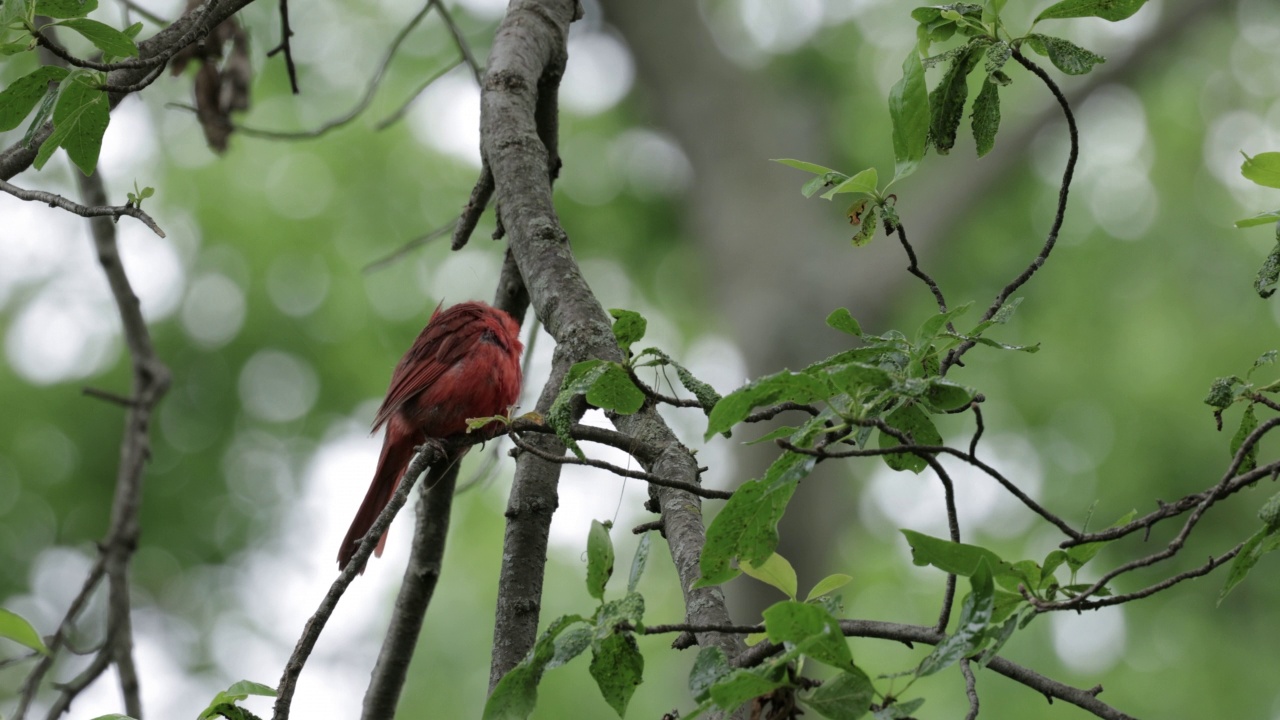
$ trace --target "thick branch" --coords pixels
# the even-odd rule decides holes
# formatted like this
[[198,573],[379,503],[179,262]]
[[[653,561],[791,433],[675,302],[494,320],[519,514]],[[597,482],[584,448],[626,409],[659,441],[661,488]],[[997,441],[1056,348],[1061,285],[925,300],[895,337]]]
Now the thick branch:
[[452,503],[461,457],[446,466],[432,469],[422,489],[417,511],[417,523],[410,557],[388,629],[364,699],[362,720],[375,720],[394,717],[396,709],[419,636],[422,624],[441,572]]

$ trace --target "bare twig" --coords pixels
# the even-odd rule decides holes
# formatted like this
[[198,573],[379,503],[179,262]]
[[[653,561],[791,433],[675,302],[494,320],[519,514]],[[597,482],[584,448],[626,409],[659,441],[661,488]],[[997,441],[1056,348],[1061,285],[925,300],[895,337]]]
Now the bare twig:
[[404,503],[420,475],[433,463],[443,459],[439,447],[429,444],[420,448],[409,465],[398,487],[360,543],[350,561],[333,582],[316,610],[308,621],[286,665],[277,689],[277,696],[273,713],[273,720],[287,720],[298,678],[327,622],[347,588],[364,567],[378,542]]
[[[1187,580],[1204,576],[1237,556],[1245,543],[1241,543],[1231,550],[1218,557],[1210,557],[1207,562],[1196,568],[1178,574],[1134,592],[1103,597],[1096,600],[1083,600],[1078,601],[1074,598],[1064,601],[1048,603],[1037,599],[1024,592],[1024,597],[1041,612],[1056,610],[1089,610],[1126,603],[1148,597]],[[1088,597],[1082,594],[1080,598]]]
[[289,21],[288,0],[279,0],[279,12],[281,19],[281,41],[279,45],[267,52],[267,57],[272,57],[278,53],[283,52],[292,93],[296,95],[300,93],[298,84],[296,68],[292,54],[290,41],[293,34]]
[[965,720],[976,720],[979,714],[980,704],[976,688],[976,680],[968,658],[960,660],[960,668],[965,681],[966,694],[969,704],[969,710],[965,717]]
[[369,263],[363,267],[362,271],[368,273],[388,266],[399,260],[415,249],[422,246],[447,234],[456,226],[456,220],[433,230],[424,235],[409,241],[391,253]]
[[517,434],[513,432],[510,436],[520,450],[529,452],[548,462],[560,464],[571,464],[598,468],[619,476],[642,480],[653,485],[677,489],[708,499],[727,499],[732,497],[733,492],[708,489],[696,484],[661,477],[652,473],[628,469],[603,461],[590,458],[580,458],[553,454],[530,444]]
[[[906,253],[909,261],[908,272],[925,283],[933,295],[940,312],[945,313],[948,309],[942,290],[936,281],[919,267],[918,259],[914,249],[908,240],[903,226],[900,222],[893,224],[893,231],[898,235],[900,242]],[[947,326],[951,332],[955,332],[954,328],[949,322]]]
[[495,187],[493,175],[487,160],[482,159],[482,165],[481,172],[467,202],[462,211],[453,232],[451,246],[455,251],[465,246],[476,227],[493,194]]
[[102,205],[86,206],[56,194],[43,191],[26,190],[0,179],[0,190],[24,201],[39,202],[62,209],[85,218],[108,217],[115,220],[122,216],[129,216],[139,220],[159,236],[166,237],[164,232],[147,213],[134,205],[112,206]]
[[[1055,97],[1067,122],[1070,145],[1070,150],[1059,189],[1058,203],[1054,219],[1041,250],[1028,267],[1000,291],[979,322],[990,320],[1005,304],[1010,296],[1026,283],[1044,264],[1055,245],[1064,220],[1069,191],[1079,154],[1079,137],[1073,113],[1067,100],[1058,86],[1044,70],[1015,49],[1011,56],[1041,80]],[[976,343],[972,340],[968,340],[950,351],[940,366],[940,374],[944,376],[949,368],[959,362],[960,358]]]
[[[1040,693],[1050,700],[1058,699],[1077,706],[1104,720],[1136,720],[1132,717],[1098,700],[1101,688],[1081,689],[1066,685],[1001,657],[994,657],[986,667]],[[916,643],[935,645],[946,639],[946,635],[938,632],[931,627],[865,620],[840,620],[840,627],[845,636],[883,639],[901,642],[911,645]],[[751,667],[782,651],[782,646],[765,641],[758,644],[731,660],[733,667]]]
[[[234,126],[237,131],[249,136],[277,140],[302,140],[318,138],[333,130],[343,127],[353,121],[370,106],[391,63],[404,41],[433,8],[433,2],[427,2],[407,24],[398,31],[360,99],[347,113],[326,122],[314,129],[297,131],[279,131],[240,125]],[[457,65],[457,60],[430,76],[428,84],[437,80]]]

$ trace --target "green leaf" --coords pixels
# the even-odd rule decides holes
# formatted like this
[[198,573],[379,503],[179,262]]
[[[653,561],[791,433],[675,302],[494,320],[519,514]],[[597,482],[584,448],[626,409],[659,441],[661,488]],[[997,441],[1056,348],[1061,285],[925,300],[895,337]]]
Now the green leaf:
[[[1246,407],[1237,431],[1233,437],[1230,446],[1231,457],[1235,457],[1244,441],[1257,427],[1258,422],[1252,402]],[[1257,467],[1258,444],[1256,441],[1245,455],[1236,471],[1237,474],[1248,472]]]
[[1035,22],[1048,19],[1063,19],[1085,17],[1098,17],[1114,22],[1125,19],[1133,15],[1145,4],[1146,0],[1063,0],[1046,9],[1037,16]]
[[1008,42],[1000,40],[993,43],[986,49],[985,53],[986,61],[984,65],[984,71],[990,76],[1000,71],[1012,56],[1012,48]]
[[1277,226],[1277,244],[1268,255],[1258,272],[1254,285],[1256,292],[1264,299],[1268,298],[1277,291],[1275,287],[1280,278],[1280,226]]
[[14,23],[19,21],[32,19],[34,12],[34,0],[6,0],[0,6],[0,31]]
[[712,646],[702,648],[697,655],[689,676],[689,691],[696,701],[702,702],[710,697],[710,688],[731,672],[727,658],[720,648]]
[[796,572],[789,562],[782,556],[775,552],[758,565],[744,560],[738,564],[742,572],[751,577],[777,588],[793,600],[797,597],[797,583]]
[[[1082,544],[1071,547],[1066,550],[1066,563],[1071,569],[1073,573],[1077,571],[1095,557],[1101,549],[1113,541],[1108,540]],[[1130,522],[1137,513],[1136,508],[1125,514],[1107,529],[1117,528]]]
[[903,77],[892,87],[889,98],[889,107],[892,123],[892,133],[895,161],[895,180],[911,174],[923,157],[927,148],[930,119],[929,101],[924,70],[918,51],[914,47],[902,64]]
[[917,331],[914,345],[920,347],[940,334],[948,323],[965,314],[971,307],[973,303],[969,302],[951,309],[946,312],[937,313],[924,322]]
[[857,337],[861,337],[863,333],[859,323],[846,308],[838,308],[831,313],[826,319],[826,324],[834,329],[838,330]]
[[123,714],[113,713],[106,715],[102,715],[92,719],[93,720],[136,720],[130,716],[128,716]]
[[984,562],[996,576],[1000,576],[1013,572],[1011,565],[987,548],[936,538],[906,529],[901,529],[912,549],[913,562],[918,566],[932,565],[947,573],[968,577],[974,575]]
[[76,70],[61,83],[57,103],[53,112],[54,131],[41,146],[34,162],[37,169],[41,169],[58,147],[63,147],[73,162],[86,176],[92,174],[96,166],[103,136],[110,121],[108,95],[97,87],[96,74]]
[[829,168],[812,163],[793,159],[772,159],[772,162],[776,162],[800,170],[816,174],[822,175],[837,172]]
[[1246,541],[1234,559],[1228,571],[1227,579],[1217,601],[1219,606],[1236,585],[1243,581],[1262,556],[1280,548],[1280,532],[1272,528],[1264,527]]
[[650,549],[652,532],[645,532],[641,536],[634,555],[629,575],[627,588],[628,592],[635,592],[646,565]]
[[877,206],[872,206],[862,214],[859,222],[854,224],[858,225],[858,229],[855,233],[851,240],[854,247],[861,247],[866,245],[874,236],[879,218],[879,211]]
[[989,79],[984,82],[974,103],[971,119],[978,157],[982,157],[993,149],[996,135],[999,129],[1000,115],[998,84]]
[[706,542],[700,560],[701,577],[697,583],[698,587],[720,584],[736,576],[739,572],[730,567],[730,559],[735,556],[754,564],[760,564],[774,552],[778,542],[777,525],[799,481],[811,471],[815,457],[785,451],[771,466],[763,478],[744,483],[734,493],[708,527]]
[[961,52],[955,56],[945,75],[929,96],[929,104],[931,112],[930,138],[938,154],[947,155],[954,146],[956,135],[963,113],[964,106],[968,96],[968,76],[976,66],[979,59],[983,54],[979,45],[974,42],[962,48]]
[[[942,439],[936,428],[925,412],[916,403],[908,403],[899,408],[885,418],[885,422],[891,427],[903,433],[917,445],[942,445]],[[926,460],[912,453],[906,452],[895,454],[889,454],[882,456],[888,466],[896,471],[909,470],[918,474],[928,467]],[[900,446],[898,439],[882,431],[880,435],[879,446],[882,450]]]
[[593,652],[590,672],[606,702],[622,717],[637,686],[642,682],[644,659],[633,636],[629,633],[615,633],[605,638]]
[[56,86],[49,86],[37,109],[36,113],[28,127],[21,142],[24,147],[31,147],[37,134],[45,124],[52,116],[61,88],[60,84]]
[[1259,214],[1252,217],[1239,220],[1234,222],[1235,228],[1244,228],[1267,224],[1272,224],[1280,221],[1280,209]]
[[722,709],[731,711],[752,699],[769,692],[783,685],[782,681],[768,677],[764,674],[769,668],[758,667],[749,670],[743,669],[734,670],[710,688],[710,696],[714,703]]
[[36,630],[24,617],[0,607],[0,638],[6,638],[47,656],[49,655],[49,651]]
[[803,702],[820,715],[831,720],[857,720],[867,713],[876,692],[871,681],[863,671],[855,667],[853,669],[842,672],[833,678],[827,680],[819,687],[802,697]]
[[723,397],[714,407],[708,418],[708,427],[703,440],[708,440],[718,433],[727,431],[747,417],[755,408],[787,401],[803,404],[827,397],[828,389],[825,383],[809,374],[784,371],[761,378]]
[[545,670],[557,655],[556,641],[560,634],[584,620],[581,616],[569,615],[556,618],[538,639],[528,655],[502,678],[487,699],[483,713],[483,720],[522,720],[531,714],[536,704],[537,686]]
[[624,622],[637,626],[642,623],[645,608],[643,596],[635,592],[628,592],[623,598],[603,603],[595,614],[597,625],[597,636],[601,637],[613,631],[615,625]]
[[829,199],[837,194],[848,193],[859,193],[874,194],[878,186],[878,175],[875,168],[868,168],[850,177],[822,195],[822,199]]
[[828,576],[819,581],[809,592],[806,598],[806,602],[808,602],[826,595],[848,584],[853,579],[851,575],[837,573]]
[[972,401],[976,394],[974,390],[939,378],[931,378],[924,396],[928,403],[937,410],[944,412],[952,411],[968,405]]
[[1241,172],[1244,177],[1262,186],[1273,188],[1280,188],[1280,152],[1265,152],[1254,156],[1250,156],[1242,152],[1245,159],[1241,167]]
[[73,18],[60,21],[54,24],[70,28],[83,36],[106,54],[118,57],[138,57],[138,50],[136,44],[128,35],[112,27],[100,22],[85,18]]
[[988,626],[991,622],[994,608],[994,589],[991,566],[983,558],[970,579],[971,591],[963,602],[956,632],[938,645],[917,667],[917,677],[924,677],[935,673],[972,654],[982,646]]
[[221,705],[227,704],[234,705],[252,695],[270,697],[276,697],[276,692],[274,688],[253,681],[242,680],[233,684],[226,690],[218,693],[206,708],[198,717],[203,720],[219,717],[217,710]]
[[910,720],[914,714],[925,702],[924,698],[917,698],[907,702],[899,702],[877,711],[873,715],[873,720]]
[[1095,65],[1105,62],[1105,58],[1059,37],[1036,34],[1028,37],[1034,38],[1035,48],[1038,52],[1042,51],[1059,70],[1070,75],[1080,75],[1088,73]]
[[573,422],[572,411],[572,401],[578,395],[585,393],[603,370],[599,369],[606,361],[593,359],[574,364],[566,374],[558,394],[547,414],[546,419],[548,423],[555,431],[560,441],[580,459],[585,459],[585,455],[569,432]]
[[97,0],[36,0],[36,14],[54,18],[79,18],[84,16],[96,9],[98,4]]
[[644,405],[645,395],[636,385],[625,368],[616,362],[605,362],[602,370],[592,383],[586,394],[587,401],[597,407],[624,415],[634,414]]
[[1209,392],[1203,402],[1222,411],[1231,406],[1235,401],[1241,388],[1247,387],[1239,377],[1231,376],[1214,379]]
[[1280,492],[1268,500],[1259,511],[1259,517],[1263,522],[1266,529],[1274,531],[1280,528]]
[[554,650],[552,656],[545,665],[544,670],[549,670],[564,665],[585,651],[591,644],[595,636],[596,629],[591,623],[584,621],[579,621],[566,626],[553,640]]
[[647,320],[637,312],[623,309],[610,309],[609,313],[615,319],[612,327],[612,331],[624,355],[629,355],[631,345],[644,337],[647,327]]
[[597,599],[603,599],[604,589],[613,572],[614,562],[614,552],[609,532],[609,527],[593,519],[588,536],[587,551],[587,588],[590,595]]
[[853,660],[847,642],[836,619],[818,605],[793,601],[784,601],[775,604],[764,611],[763,615],[769,639],[775,643],[791,643],[803,654],[818,661],[844,671],[853,670]]
[[0,95],[0,131],[14,130],[50,91],[49,84],[62,81],[69,73],[66,69],[54,66],[43,66],[10,84]]

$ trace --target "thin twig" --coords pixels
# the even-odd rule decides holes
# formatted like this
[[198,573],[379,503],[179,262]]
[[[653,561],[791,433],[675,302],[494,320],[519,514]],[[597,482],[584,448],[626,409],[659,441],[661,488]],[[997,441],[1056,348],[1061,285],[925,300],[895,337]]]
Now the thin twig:
[[334,609],[349,585],[363,570],[370,555],[404,503],[419,477],[432,463],[442,459],[440,446],[429,444],[419,449],[410,463],[398,487],[369,530],[361,540],[350,561],[333,582],[305,627],[286,665],[277,688],[277,697],[274,707],[273,720],[287,720],[298,678]]
[[374,131],[383,131],[403,118],[413,104],[429,87],[446,74],[461,64],[463,60],[459,57],[436,73],[430,76],[418,86],[396,110],[383,119],[374,124]]
[[[318,138],[333,130],[343,127],[353,121],[370,106],[392,61],[405,40],[430,11],[434,4],[428,2],[407,24],[398,31],[360,99],[348,112],[311,130],[284,131],[256,128],[251,126],[235,125],[237,131],[249,136],[275,140],[302,140]],[[456,61],[431,76],[428,83],[433,82],[458,65]]]
[[162,74],[164,70],[164,65],[159,65],[139,82],[126,85],[115,85],[108,83],[99,84],[99,89],[111,93],[115,93],[123,95],[137,92],[147,87],[155,82]]
[[288,0],[279,0],[279,12],[281,19],[281,41],[279,45],[267,52],[267,57],[272,57],[278,53],[283,52],[292,93],[296,95],[300,93],[298,84],[296,68],[291,50],[291,38],[294,34],[289,23]]
[[[979,322],[984,322],[993,318],[1005,304],[1009,297],[1027,282],[1044,264],[1054,247],[1064,221],[1069,191],[1079,154],[1079,136],[1073,113],[1067,100],[1058,86],[1046,72],[1035,63],[1025,57],[1018,49],[1014,49],[1011,56],[1041,80],[1048,88],[1059,104],[1067,122],[1070,145],[1069,154],[1060,185],[1058,201],[1054,219],[1041,250],[1028,267],[1000,291]],[[943,376],[951,366],[956,364],[965,353],[976,344],[971,338],[950,351],[942,363],[939,372]]]
[[728,499],[733,496],[733,491],[723,491],[704,488],[699,485],[661,477],[651,473],[624,468],[607,462],[590,458],[580,458],[572,456],[555,455],[542,450],[528,443],[516,433],[511,433],[510,437],[521,451],[526,451],[548,462],[563,464],[581,465],[605,470],[618,476],[642,480],[654,485],[682,490],[706,499]]
[[[932,293],[940,312],[946,313],[948,309],[942,290],[936,281],[919,267],[918,259],[913,247],[908,240],[902,222],[894,223],[894,232],[898,235],[900,242],[906,253],[909,261],[908,272],[923,281]],[[949,321],[947,328],[954,333],[954,328]]]
[[[1077,706],[1104,720],[1135,720],[1133,717],[1098,700],[1101,688],[1083,689],[1073,687],[1047,677],[997,655],[986,667],[1044,695],[1048,700],[1058,699]],[[946,639],[946,635],[938,632],[931,627],[865,620],[839,620],[840,627],[846,637],[876,638],[901,642],[911,645],[916,643],[936,645]],[[783,650],[781,645],[764,641],[729,661],[732,667],[753,667]]]
[[976,688],[976,679],[970,665],[969,658],[965,658],[960,661],[960,666],[965,682],[965,687],[969,705],[969,712],[965,715],[965,720],[976,720],[979,714],[980,703]]
[[456,226],[456,220],[431,231],[406,243],[391,253],[369,263],[362,268],[362,272],[368,273],[390,265],[402,258],[412,251],[445,235]]
[[456,251],[465,246],[475,229],[495,190],[495,182],[487,161],[482,158],[482,166],[480,174],[472,190],[467,203],[462,210],[453,231],[451,245],[452,249]]
[[445,4],[439,0],[430,0],[430,4],[436,7],[464,61],[471,71],[477,85],[482,85],[484,71],[476,59],[468,43]]
[[748,415],[742,422],[749,423],[761,422],[769,420],[786,411],[802,411],[816,417],[820,412],[817,407],[807,404],[800,404],[788,401],[757,411]]
[[1113,605],[1121,604],[1148,597],[1187,580],[1204,576],[1237,556],[1245,543],[1240,543],[1230,551],[1216,558],[1210,557],[1206,563],[1194,569],[1178,574],[1134,592],[1104,597],[1094,600],[1083,600],[1086,596],[1082,594],[1080,602],[1074,598],[1064,601],[1049,603],[1024,595],[1032,605],[1042,612],[1057,610],[1091,610]]
[[106,217],[117,219],[122,216],[129,216],[139,220],[160,237],[166,237],[165,233],[147,213],[134,205],[112,206],[86,206],[56,194],[43,191],[27,190],[0,179],[0,190],[24,201],[39,202],[62,209],[85,218]]

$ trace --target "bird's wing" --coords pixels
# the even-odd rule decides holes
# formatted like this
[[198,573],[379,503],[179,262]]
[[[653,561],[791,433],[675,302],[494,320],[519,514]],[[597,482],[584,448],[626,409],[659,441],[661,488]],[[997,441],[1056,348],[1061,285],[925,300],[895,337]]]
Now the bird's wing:
[[476,345],[487,326],[484,321],[484,308],[471,303],[461,303],[441,312],[439,308],[395,369],[387,395],[375,418],[373,429],[377,430],[397,409],[433,384],[448,370],[465,357]]

